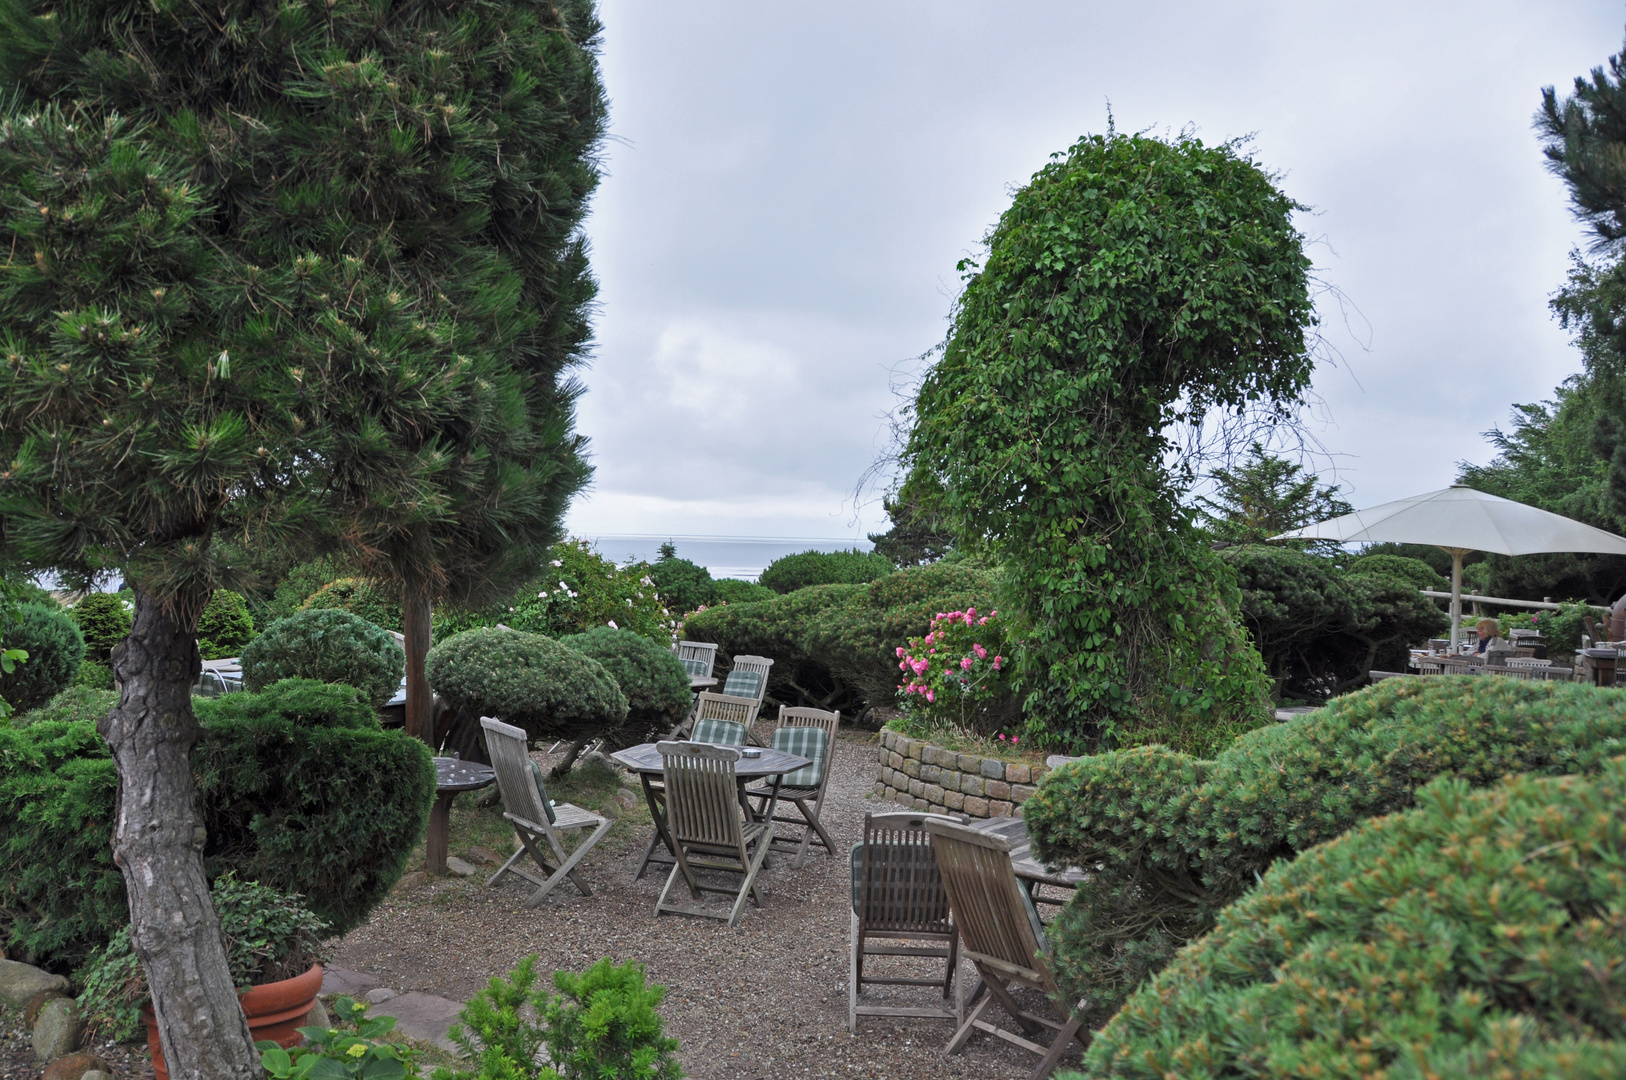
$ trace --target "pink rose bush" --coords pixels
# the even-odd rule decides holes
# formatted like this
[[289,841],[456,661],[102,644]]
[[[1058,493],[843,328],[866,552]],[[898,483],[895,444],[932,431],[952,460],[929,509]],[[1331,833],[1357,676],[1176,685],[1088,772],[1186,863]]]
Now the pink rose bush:
[[996,609],[982,615],[974,607],[963,611],[939,612],[933,618],[926,635],[909,639],[908,645],[897,647],[898,668],[904,677],[898,688],[904,708],[929,722],[949,722],[964,728],[975,728],[978,715],[1005,689],[1005,627]]

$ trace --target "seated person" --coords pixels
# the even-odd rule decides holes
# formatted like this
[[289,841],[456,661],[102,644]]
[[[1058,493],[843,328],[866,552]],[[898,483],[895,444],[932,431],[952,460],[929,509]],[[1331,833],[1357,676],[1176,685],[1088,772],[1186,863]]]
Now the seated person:
[[1499,624],[1497,620],[1492,618],[1482,618],[1475,624],[1478,637],[1476,652],[1483,655],[1491,646],[1506,644],[1499,636]]

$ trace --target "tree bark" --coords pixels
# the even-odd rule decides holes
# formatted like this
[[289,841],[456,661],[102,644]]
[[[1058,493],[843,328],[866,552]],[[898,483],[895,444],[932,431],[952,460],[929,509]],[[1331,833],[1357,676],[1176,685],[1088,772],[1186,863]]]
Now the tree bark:
[[403,586],[403,628],[406,669],[405,731],[410,736],[417,738],[434,747],[434,737],[431,692],[425,673],[425,659],[432,641],[431,606],[428,593],[409,581]]
[[201,731],[192,711],[190,689],[201,668],[193,632],[203,604],[180,601],[168,612],[149,594],[137,592],[132,631],[111,657],[121,685],[119,704],[97,727],[112,750],[119,778],[117,818],[113,830],[114,859],[126,879],[133,945],[143,963],[170,1075],[177,1080],[249,1080],[263,1075],[231,974],[203,866],[204,829],[195,809],[190,752]]

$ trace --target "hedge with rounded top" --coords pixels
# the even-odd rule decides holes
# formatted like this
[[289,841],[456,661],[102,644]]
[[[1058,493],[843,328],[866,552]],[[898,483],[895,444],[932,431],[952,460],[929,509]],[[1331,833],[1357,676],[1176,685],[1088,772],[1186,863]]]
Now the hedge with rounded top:
[[241,664],[246,688],[259,691],[285,678],[305,678],[357,687],[374,707],[384,704],[398,691],[406,667],[404,650],[388,632],[348,612],[337,609],[308,609],[272,623],[242,651]]
[[1626,820],[1626,760],[1616,758],[1592,776],[1520,777],[1476,793],[1467,778],[1444,778],[1418,791],[1414,810],[1374,820],[1271,869],[1257,888],[1221,913],[1215,928],[1136,994],[1095,1038],[1083,1062],[1084,1077],[1159,1080],[1169,1077],[1385,1077],[1396,1080],[1467,1076],[1599,1080],[1626,1075]]
[[28,654],[26,661],[15,664],[10,674],[0,672],[0,696],[18,713],[43,706],[74,681],[85,654],[85,641],[79,629],[68,615],[58,607],[37,603],[25,603],[8,609],[0,608],[0,647],[25,650]]
[[628,700],[606,668],[584,654],[543,635],[494,628],[478,628],[454,635],[431,648],[425,663],[429,682],[447,702],[468,716],[491,716],[525,729],[532,739],[572,739],[586,735],[616,736],[628,718]]
[[88,594],[76,602],[69,612],[69,616],[79,628],[84,639],[86,648],[86,658],[104,664],[108,663],[112,649],[127,637],[132,627],[133,620],[131,608],[119,594],[97,592]]
[[883,555],[875,552],[866,552],[856,549],[827,552],[814,550],[782,557],[773,561],[759,576],[758,583],[778,593],[788,593],[811,585],[832,584],[866,584],[895,572],[897,568]]
[[600,627],[587,632],[561,638],[559,642],[597,661],[612,677],[628,701],[626,735],[636,741],[669,731],[684,715],[690,706],[692,698],[687,671],[674,653],[650,639],[632,631]]
[[1052,772],[1023,807],[1029,831],[1042,857],[1053,864],[1098,867],[1076,892],[1051,931],[1059,973],[1066,984],[1089,997],[1091,1020],[1105,1020],[1136,985],[1161,968],[1182,945],[1211,929],[1218,911],[1244,893],[1273,862],[1339,835],[1367,818],[1409,808],[1417,789],[1439,776],[1458,776],[1479,787],[1513,773],[1565,774],[1598,770],[1610,757],[1626,753],[1626,694],[1576,684],[1481,677],[1395,678],[1336,700],[1312,714],[1247,733],[1210,761],[1152,746],[1088,757]]

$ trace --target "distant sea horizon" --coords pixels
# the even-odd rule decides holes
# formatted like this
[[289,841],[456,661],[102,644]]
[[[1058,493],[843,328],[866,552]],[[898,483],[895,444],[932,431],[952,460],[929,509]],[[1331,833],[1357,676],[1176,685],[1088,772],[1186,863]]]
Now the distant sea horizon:
[[580,538],[589,541],[600,555],[619,564],[638,561],[653,562],[658,559],[661,545],[669,541],[674,545],[677,557],[687,559],[706,568],[712,577],[755,581],[767,566],[780,557],[807,551],[872,550],[874,545],[866,538],[739,536],[664,534],[581,534]]

